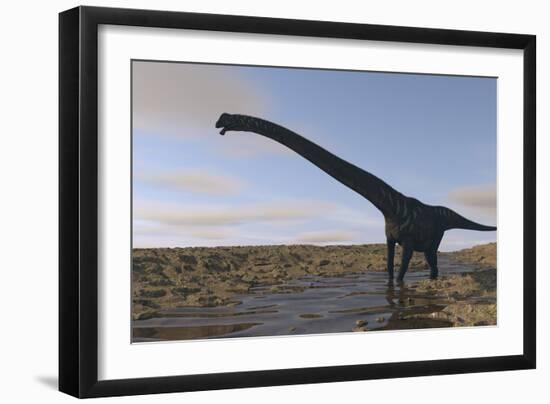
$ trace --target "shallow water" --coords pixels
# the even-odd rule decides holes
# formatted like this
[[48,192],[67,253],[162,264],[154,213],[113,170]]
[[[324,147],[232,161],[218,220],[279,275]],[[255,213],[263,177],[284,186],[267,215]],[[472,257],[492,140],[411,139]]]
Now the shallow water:
[[[340,277],[328,277],[310,276],[278,285],[252,288],[248,294],[238,295],[234,298],[242,302],[238,305],[219,307],[185,307],[161,310],[162,317],[143,320],[133,321],[133,342],[239,337],[289,335],[349,332],[355,327],[357,319],[366,321],[366,330],[373,330],[447,327],[452,325],[442,320],[428,318],[419,320],[405,319],[405,315],[438,312],[446,306],[446,301],[429,296],[419,296],[414,290],[414,282],[429,277],[429,270],[408,272],[405,285],[388,286],[386,272],[368,272]],[[439,257],[440,275],[469,272],[474,268],[461,264],[453,264],[444,257]]]

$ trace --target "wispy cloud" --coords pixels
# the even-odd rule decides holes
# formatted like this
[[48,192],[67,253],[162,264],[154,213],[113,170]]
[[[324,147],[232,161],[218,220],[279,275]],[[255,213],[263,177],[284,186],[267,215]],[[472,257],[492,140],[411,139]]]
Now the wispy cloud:
[[191,236],[196,238],[210,240],[219,240],[232,238],[236,237],[237,233],[235,231],[227,229],[202,229],[198,230],[194,230],[190,232]]
[[137,180],[150,185],[169,189],[179,191],[216,195],[231,194],[236,193],[245,188],[245,183],[240,179],[203,170],[174,170],[176,171],[150,173],[142,172],[137,172],[134,176]]
[[327,215],[334,208],[333,204],[322,202],[299,201],[231,206],[232,205],[204,206],[190,206],[161,203],[138,202],[134,206],[134,215],[135,219],[167,225],[202,227],[217,226],[229,226],[256,223],[298,222],[304,220]]
[[184,63],[142,62],[133,62],[133,127],[147,133],[162,134],[180,137],[192,137],[204,135],[204,128],[212,129],[212,133],[216,133],[214,125],[220,114],[224,112],[243,112],[261,115],[268,109],[268,96],[236,70],[222,66]]
[[193,239],[206,240],[219,240],[239,237],[239,233],[235,228],[217,227],[207,227],[203,228],[199,227],[188,226],[168,225],[156,223],[140,223],[134,224],[133,231],[134,236],[143,237],[168,238],[176,240],[182,237],[192,241]]
[[353,232],[343,231],[317,231],[315,232],[310,232],[302,233],[296,236],[294,242],[299,243],[327,244],[332,243],[352,242],[357,240],[357,234]]
[[484,186],[465,187],[454,190],[449,193],[449,200],[454,203],[480,212],[485,214],[496,215],[496,185],[482,185]]
[[[362,214],[337,204],[316,200],[287,200],[265,203],[249,203],[204,205],[178,204],[171,202],[136,200],[134,204],[133,232],[135,245],[143,247],[150,246],[197,246],[287,244],[336,244],[363,243],[368,241],[373,230],[379,233],[383,230],[381,222],[367,217],[362,218]],[[300,231],[315,226],[319,223],[326,223],[328,230]]]

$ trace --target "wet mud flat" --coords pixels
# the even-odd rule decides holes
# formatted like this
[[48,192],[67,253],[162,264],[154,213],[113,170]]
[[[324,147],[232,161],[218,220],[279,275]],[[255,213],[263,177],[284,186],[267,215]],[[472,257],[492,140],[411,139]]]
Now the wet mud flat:
[[[168,291],[162,296],[157,291],[156,308],[146,308],[145,314],[132,320],[133,342],[265,336],[316,334],[342,332],[369,332],[386,330],[495,325],[496,318],[496,262],[490,254],[496,255],[496,245],[492,244],[450,254],[440,254],[440,280],[428,281],[429,270],[419,265],[407,275],[405,284],[388,286],[386,272],[366,268],[362,272],[305,273],[295,277],[268,279],[263,283],[258,282],[241,291],[237,290],[222,295],[224,299],[209,298],[198,304],[186,304],[180,300],[170,301]],[[143,294],[140,290],[153,290],[145,288],[133,292],[138,301]],[[206,295],[204,290],[193,292],[200,296]],[[165,285],[163,290],[173,288],[173,285]],[[209,294],[216,295],[211,285]]]

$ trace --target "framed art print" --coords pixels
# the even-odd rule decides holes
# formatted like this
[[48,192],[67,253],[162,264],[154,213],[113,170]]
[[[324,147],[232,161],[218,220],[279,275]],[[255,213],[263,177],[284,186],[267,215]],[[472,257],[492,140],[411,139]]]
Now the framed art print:
[[535,356],[535,36],[525,35],[188,13],[79,7],[60,14],[60,390],[78,397],[91,397],[534,368]]

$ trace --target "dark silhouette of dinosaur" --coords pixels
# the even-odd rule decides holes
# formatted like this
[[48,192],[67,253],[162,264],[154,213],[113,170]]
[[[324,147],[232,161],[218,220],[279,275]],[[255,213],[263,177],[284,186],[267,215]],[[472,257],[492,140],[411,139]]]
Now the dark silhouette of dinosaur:
[[228,131],[241,131],[252,132],[274,140],[286,146],[311,162],[337,180],[369,200],[385,217],[385,230],[387,242],[387,264],[389,279],[393,283],[395,243],[401,244],[403,251],[398,281],[402,282],[414,251],[423,252],[430,268],[430,278],[434,279],[438,277],[437,251],[445,231],[451,229],[465,229],[481,231],[495,231],[496,227],[483,225],[467,219],[448,208],[441,206],[431,206],[402,194],[377,177],[338,157],[303,137],[281,126],[265,120],[245,115],[223,113],[216,124],[216,128],[223,128],[219,133],[223,135]]

